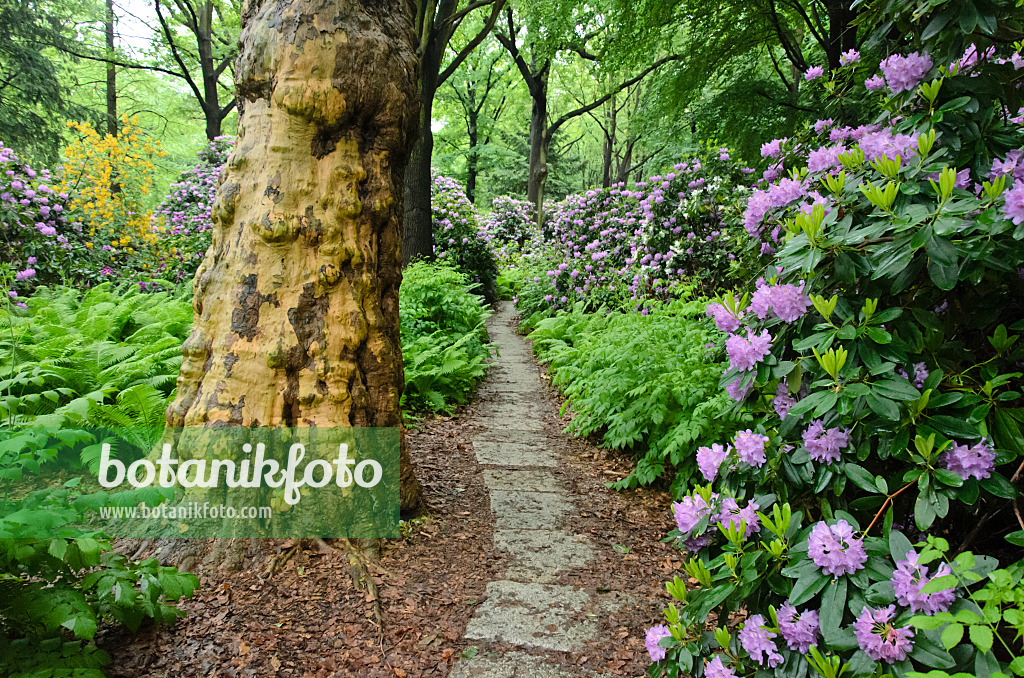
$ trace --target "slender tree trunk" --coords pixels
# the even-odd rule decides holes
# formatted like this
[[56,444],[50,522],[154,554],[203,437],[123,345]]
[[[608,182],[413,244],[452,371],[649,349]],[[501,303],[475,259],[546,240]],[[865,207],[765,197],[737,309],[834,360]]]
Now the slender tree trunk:
[[618,165],[616,176],[616,183],[628,183],[630,167],[631,169],[633,151],[636,141],[632,139],[626,144],[626,148]]
[[420,94],[419,133],[414,144],[405,176],[404,191],[405,210],[404,215],[404,233],[402,259],[404,265],[417,258],[432,260],[434,256],[434,246],[431,213],[431,166],[433,143],[431,124],[432,105],[436,90],[421,87]]
[[615,139],[617,131],[616,128],[616,98],[612,97],[607,104],[606,115],[605,138],[603,152],[603,160],[602,187],[607,188],[611,186],[612,180],[612,167],[613,163]]
[[548,174],[547,155],[549,139],[547,137],[547,72],[545,68],[536,79],[536,86],[530,88],[532,102],[529,137],[530,147],[527,199],[534,204],[536,217],[538,225],[543,224],[543,208],[544,190]]
[[[176,397],[166,413],[169,426],[399,426],[403,372],[399,336],[398,293],[401,276],[402,182],[417,120],[417,66],[413,0],[251,0],[244,5],[236,81],[240,113],[238,142],[221,179],[213,212],[213,242],[195,278],[194,329],[184,346]],[[414,512],[422,507],[422,495],[402,440],[402,509]]]
[[212,140],[221,135],[221,114],[219,100],[218,80],[213,52],[213,3],[208,1],[199,4],[197,8],[198,23],[196,33],[198,55],[203,87],[204,111],[207,139]]
[[471,203],[475,203],[477,177],[478,173],[478,145],[479,141],[478,126],[479,110],[476,105],[476,87],[470,86],[467,91],[467,97],[469,105],[467,112],[468,152],[467,161],[467,177],[466,188],[467,198]]
[[114,25],[115,19],[113,7],[113,0],[106,0],[105,31],[105,38],[108,63],[106,65],[106,111],[107,133],[116,138],[118,131],[117,99],[116,84],[116,67],[112,62],[115,56],[115,46]]

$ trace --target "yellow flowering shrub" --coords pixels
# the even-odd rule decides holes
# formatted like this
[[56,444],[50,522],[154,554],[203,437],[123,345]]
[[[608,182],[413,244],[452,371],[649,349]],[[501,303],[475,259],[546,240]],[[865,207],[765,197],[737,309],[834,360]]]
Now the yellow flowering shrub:
[[64,160],[56,175],[57,190],[68,195],[68,218],[80,225],[83,244],[88,253],[101,258],[97,264],[115,267],[139,251],[156,247],[158,236],[151,227],[151,210],[146,209],[146,200],[153,185],[154,171],[153,159],[167,155],[154,140],[137,127],[137,117],[122,116],[119,136],[102,135],[88,123],[68,121],[67,126],[78,135],[64,150]]

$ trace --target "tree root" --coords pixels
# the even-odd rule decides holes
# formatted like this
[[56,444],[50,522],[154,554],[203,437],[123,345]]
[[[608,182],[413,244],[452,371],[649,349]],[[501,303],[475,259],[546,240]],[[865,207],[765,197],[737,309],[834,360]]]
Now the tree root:
[[[379,541],[371,539],[337,539],[343,547],[349,562],[350,577],[354,585],[359,589],[367,592],[373,605],[373,612],[378,628],[378,641],[382,641],[384,625],[383,610],[380,601],[380,592],[371,574],[370,569],[390,574],[377,564],[379,553]],[[272,576],[282,571],[298,552],[306,548],[321,554],[338,554],[340,550],[328,544],[321,538],[298,540],[271,559],[268,569],[268,576]]]

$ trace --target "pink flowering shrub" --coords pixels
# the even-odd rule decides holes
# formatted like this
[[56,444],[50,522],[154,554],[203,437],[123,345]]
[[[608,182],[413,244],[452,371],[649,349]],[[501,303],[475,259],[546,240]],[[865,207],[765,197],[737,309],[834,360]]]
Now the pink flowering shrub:
[[490,212],[480,218],[481,229],[487,234],[494,248],[496,257],[499,263],[506,266],[514,265],[518,260],[524,248],[536,238],[536,223],[533,207],[529,201],[517,199],[507,196],[499,196],[493,200]]
[[434,174],[432,178],[431,195],[432,221],[435,257],[440,261],[454,267],[467,275],[476,292],[489,301],[494,300],[497,266],[491,233],[485,230],[480,222],[476,207],[467,199],[463,186],[455,179]]
[[175,283],[190,282],[212,241],[212,228],[211,213],[221,172],[234,145],[234,138],[224,136],[210,142],[206,148],[198,152],[199,162],[193,167],[183,171],[176,183],[171,184],[170,191],[153,214],[152,227],[159,235],[159,245],[151,255],[154,259],[143,270],[138,261],[133,262],[137,271],[131,275],[136,278],[149,279],[158,278]]
[[542,232],[532,236],[518,265],[530,267],[534,278],[519,296],[517,305],[525,316],[569,308],[581,301],[586,308],[636,308],[644,299],[665,299],[679,296],[678,290],[694,288],[707,294],[736,280],[743,267],[738,257],[745,238],[738,221],[749,170],[729,158],[728,153],[718,150],[678,162],[668,171],[655,175],[630,187],[619,185],[568,196],[561,202],[548,205]]
[[12,150],[0,144],[0,256],[0,260],[13,268],[14,286],[4,291],[24,296],[37,284],[53,283],[61,280],[61,272],[69,257],[67,246],[69,233],[81,230],[81,224],[69,224],[65,216],[66,196],[57,193],[51,186],[51,177],[48,170],[36,170],[20,160]]
[[[704,481],[675,502],[673,538],[692,555],[684,568],[694,586],[677,577],[667,588],[675,600],[667,610],[652,675],[827,676],[1022,674],[1018,633],[1024,620],[1024,561],[1017,562],[1024,537],[1013,508],[1021,493],[1024,351],[1020,335],[1024,327],[1024,133],[1017,118],[1018,95],[997,99],[967,96],[963,83],[996,59],[1012,75],[1014,59],[1006,52],[981,46],[951,64],[942,64],[926,50],[892,54],[882,61],[878,95],[880,116],[861,128],[826,121],[801,136],[765,144],[772,171],[750,196],[742,221],[765,268],[745,295],[728,294],[708,306],[707,313],[724,333],[729,365],[719,384],[753,420],[749,428],[698,449],[695,462]],[[970,122],[989,114],[1000,119],[986,132]],[[845,60],[862,78],[866,66],[859,55]],[[975,134],[992,133],[991,143],[974,144]],[[999,571],[997,557],[1011,558]]]

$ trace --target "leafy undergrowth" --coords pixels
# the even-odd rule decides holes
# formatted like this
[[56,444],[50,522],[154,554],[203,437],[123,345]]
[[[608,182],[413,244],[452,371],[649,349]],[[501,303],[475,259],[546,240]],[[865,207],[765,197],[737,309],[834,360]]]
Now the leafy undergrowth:
[[603,444],[613,449],[637,451],[639,458],[634,471],[615,485],[620,489],[649,484],[662,476],[668,466],[675,469],[674,485],[684,486],[695,469],[693,456],[697,447],[736,430],[743,416],[729,413],[731,400],[717,387],[725,366],[721,361],[721,335],[705,318],[703,301],[676,301],[652,306],[643,314],[612,312],[583,313],[579,308],[541,321],[530,335],[540,360],[550,364],[554,382],[568,398],[562,408],[574,414],[567,431],[580,437],[600,433]]
[[[109,657],[93,643],[100,622],[117,623],[133,631],[147,620],[171,623],[180,615],[176,602],[191,595],[199,583],[194,576],[160,565],[154,557],[137,563],[112,551],[104,535],[83,525],[84,516],[106,502],[106,494],[83,491],[82,477],[66,479],[52,487],[41,476],[53,477],[57,459],[70,460],[73,473],[84,472],[83,464],[94,456],[96,439],[81,427],[104,425],[127,426],[159,426],[180,365],[180,345],[191,327],[191,303],[170,293],[142,294],[102,284],[85,293],[71,288],[38,289],[22,310],[0,315],[0,425],[7,427],[0,446],[0,598],[0,674],[15,676],[102,676]],[[11,484],[24,479],[31,486],[44,486],[23,496],[11,496]],[[134,505],[140,498],[125,496],[124,500]],[[42,529],[50,538],[36,538]]]
[[490,313],[483,305],[480,297],[472,293],[468,277],[447,265],[415,262],[404,270],[400,296],[400,314],[406,387],[402,399],[403,409],[412,411],[449,412],[454,405],[466,402],[475,386],[486,373],[486,361],[491,352],[484,324]]
[[[104,284],[85,291],[68,288],[40,288],[19,307],[0,314],[0,424],[7,429],[0,450],[0,675],[49,676],[59,667],[74,669],[79,676],[101,676],[109,658],[93,641],[103,620],[134,631],[147,619],[170,622],[180,614],[175,602],[191,595],[199,583],[195,577],[160,565],[153,558],[136,563],[112,551],[107,537],[82,526],[86,516],[106,500],[106,493],[91,493],[82,477],[96,460],[97,439],[86,427],[112,426],[160,432],[181,361],[180,347],[192,328],[192,307],[186,292],[141,293],[138,289]],[[407,269],[401,302],[405,367],[409,384],[402,406],[413,411],[445,411],[466,400],[485,371],[489,348],[483,323],[489,315],[463,275],[443,265],[416,264]],[[42,489],[12,497],[9,484],[21,481]],[[42,526],[52,538],[23,538]],[[47,485],[54,477],[61,478],[54,488]],[[123,497],[132,506],[140,497]],[[57,471],[58,461],[72,471]]]

